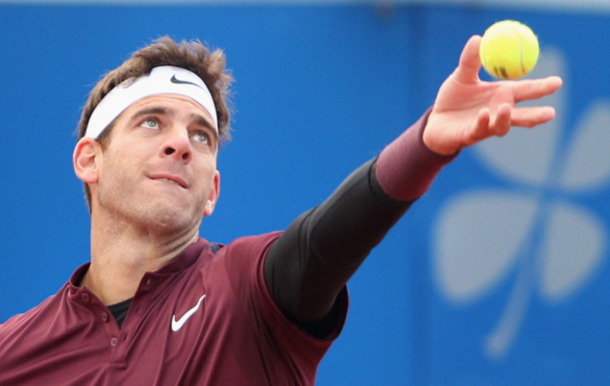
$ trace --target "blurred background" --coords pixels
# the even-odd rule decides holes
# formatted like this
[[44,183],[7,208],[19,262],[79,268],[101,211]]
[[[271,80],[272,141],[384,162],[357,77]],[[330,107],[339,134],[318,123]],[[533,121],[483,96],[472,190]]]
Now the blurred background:
[[73,1],[0,1],[0,136],[3,142],[0,152],[0,323],[31,308],[57,291],[77,267],[89,260],[89,218],[80,181],[74,176],[71,158],[75,140],[74,131],[88,93],[103,73],[120,65],[132,52],[164,34],[179,40],[197,39],[224,50],[235,78],[233,140],[220,150],[221,196],[214,216],[205,219],[200,232],[208,240],[227,244],[237,237],[283,229],[299,214],[324,200],[352,170],[376,155],[432,105],[439,86],[454,69],[465,41],[498,20],[513,19],[528,24],[540,38],[541,57],[531,76],[561,75],[565,83],[560,93],[541,102],[557,107],[557,120],[533,130],[516,129],[506,137],[469,148],[444,169],[429,192],[416,203],[350,281],[351,304],[346,327],[319,367],[318,385],[419,385],[423,386],[494,385],[609,385],[607,359],[610,355],[610,274],[608,263],[610,149],[610,53],[606,45],[610,31],[610,3],[601,0],[493,1],[158,1]]

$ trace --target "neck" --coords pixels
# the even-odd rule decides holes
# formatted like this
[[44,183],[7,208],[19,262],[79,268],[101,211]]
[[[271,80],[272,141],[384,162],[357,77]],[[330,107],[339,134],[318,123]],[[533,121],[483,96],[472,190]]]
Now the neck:
[[165,229],[137,226],[116,218],[111,218],[101,215],[92,215],[91,246],[91,265],[81,284],[87,287],[106,305],[114,304],[133,297],[145,273],[157,271],[198,239],[198,227],[189,231],[175,232],[169,232]]

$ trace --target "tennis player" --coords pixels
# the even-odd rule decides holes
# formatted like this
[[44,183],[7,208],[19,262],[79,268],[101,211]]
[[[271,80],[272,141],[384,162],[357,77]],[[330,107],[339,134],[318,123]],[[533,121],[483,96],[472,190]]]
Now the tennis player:
[[35,308],[0,325],[0,385],[221,385],[314,385],[319,362],[343,327],[348,307],[347,282],[371,251],[418,197],[425,193],[441,168],[455,158],[461,149],[490,137],[504,135],[514,126],[533,127],[555,118],[553,107],[517,108],[514,103],[546,96],[561,88],[560,77],[531,80],[487,82],[480,81],[479,36],[474,36],[466,43],[457,68],[442,85],[432,108],[377,156],[353,172],[325,202],[298,216],[285,231],[240,238],[224,246],[199,237],[201,220],[212,214],[220,192],[220,175],[216,165],[219,143],[229,135],[230,114],[227,99],[231,78],[226,72],[223,52],[209,50],[199,42],[178,43],[166,37],[135,53],[128,61],[106,75],[93,89],[83,111],[73,161],[75,173],[84,183],[91,216],[91,261],[77,269],[67,283],[54,295]]

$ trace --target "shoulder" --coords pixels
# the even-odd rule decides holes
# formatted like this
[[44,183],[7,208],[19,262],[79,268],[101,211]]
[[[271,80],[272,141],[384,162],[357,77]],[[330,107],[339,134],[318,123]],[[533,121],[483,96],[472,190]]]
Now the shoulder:
[[247,294],[255,287],[259,287],[259,272],[267,252],[269,248],[282,233],[278,231],[254,236],[248,236],[239,238],[226,245],[219,245],[218,250],[210,260],[208,259],[209,264],[203,271],[208,280],[212,280],[216,281],[222,278],[227,281],[230,287],[237,293]]
[[5,338],[17,331],[31,330],[45,325],[45,323],[40,321],[46,319],[47,315],[54,309],[56,309],[60,301],[60,295],[52,295],[35,307],[23,313],[15,315],[2,324],[0,324],[0,342],[4,341]]
[[263,259],[269,248],[282,233],[282,231],[275,231],[259,235],[240,237],[227,244],[215,243],[202,239],[204,246],[196,251],[196,256],[193,256],[196,263],[190,266],[189,272],[200,272],[208,279],[223,272],[228,275],[233,277],[247,275],[251,273],[256,272],[256,268]]
[[236,253],[243,252],[249,254],[260,252],[262,252],[272,244],[282,233],[281,231],[272,232],[260,235],[252,236],[247,236],[236,239],[225,247],[228,252]]
[[198,262],[192,267],[196,269],[208,268],[209,266],[230,265],[239,261],[245,262],[246,261],[254,262],[257,258],[265,255],[268,249],[283,232],[281,230],[254,236],[246,236],[238,238],[227,244],[210,242],[204,239],[200,239],[204,245],[200,248],[196,250],[196,255],[193,255],[193,260]]
[[278,239],[282,232],[278,231],[260,235],[243,237],[236,239],[226,246],[222,247],[219,252],[219,255],[222,255],[228,268],[237,265],[248,265],[246,266],[256,265],[256,262],[263,260],[270,246]]

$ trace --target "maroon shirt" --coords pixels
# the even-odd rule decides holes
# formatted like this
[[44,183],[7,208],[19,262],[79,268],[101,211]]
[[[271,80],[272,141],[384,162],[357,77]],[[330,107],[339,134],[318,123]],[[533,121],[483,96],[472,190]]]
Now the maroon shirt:
[[[223,385],[313,385],[318,364],[345,322],[348,301],[345,284],[372,248],[409,206],[380,205],[387,200],[370,191],[369,169],[359,168],[357,181],[349,179],[325,203],[294,221],[274,247],[279,252],[269,256],[271,285],[275,295],[272,299],[264,278],[264,263],[268,250],[281,233],[242,238],[214,253],[214,248],[202,238],[157,272],[146,274],[140,284],[121,330],[102,302],[88,290],[77,286],[89,266],[80,267],[59,293],[25,314],[16,316],[0,326],[0,385]],[[425,192],[441,168],[456,156],[442,157],[428,150],[421,139],[428,113],[380,153],[374,175],[383,193],[393,200],[410,203]],[[333,300],[331,329],[325,341],[312,339],[288,320],[272,300],[299,301],[304,293],[317,300],[306,304],[306,311]],[[303,248],[300,243],[304,239],[317,241]],[[359,202],[352,202],[356,190]]]
[[[113,385],[274,385],[313,385],[319,362],[343,326],[338,324],[329,341],[320,341],[309,337],[288,321],[272,300],[263,277],[263,260],[269,247],[281,233],[277,232],[260,236],[240,238],[215,253],[211,245],[202,238],[157,272],[146,274],[141,281],[121,330],[105,305],[88,288],[76,286],[88,268],[88,264],[80,267],[58,293],[27,313],[15,316],[0,326],[0,385]],[[344,290],[344,295],[342,324],[347,310],[347,297]]]

